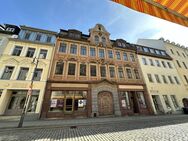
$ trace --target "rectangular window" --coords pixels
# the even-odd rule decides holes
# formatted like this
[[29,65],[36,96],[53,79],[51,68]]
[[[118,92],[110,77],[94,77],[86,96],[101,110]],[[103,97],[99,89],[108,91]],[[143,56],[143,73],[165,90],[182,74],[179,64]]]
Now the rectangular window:
[[153,66],[154,66],[154,63],[152,59],[149,59],[150,65]]
[[26,80],[27,75],[29,70],[29,68],[21,68],[18,76],[17,80]]
[[33,78],[34,81],[40,81],[41,80],[42,72],[44,70],[40,69],[35,69],[34,75]]
[[160,67],[161,67],[161,65],[159,61],[157,60],[155,60],[157,66]]
[[167,95],[163,95],[163,98],[167,107],[167,108],[171,108]]
[[126,109],[131,109],[129,97],[129,95],[127,91],[123,92],[120,92],[121,98],[121,106]]
[[113,78],[115,77],[115,68],[113,67],[109,67],[110,73],[110,77]]
[[117,60],[121,60],[120,52],[118,51],[116,51],[116,56]]
[[31,33],[27,32],[26,31],[24,38],[25,40],[29,40]]
[[188,84],[188,79],[186,75],[184,75],[184,78],[187,84]]
[[100,66],[100,69],[101,77],[106,77],[106,67],[104,66]]
[[164,68],[166,68],[166,63],[163,61],[161,61]]
[[96,65],[91,65],[90,68],[90,72],[91,76],[96,76],[97,72],[96,74]]
[[46,59],[47,53],[49,51],[42,49],[40,51],[39,58],[42,59]]
[[186,70],[187,69],[188,69],[185,63],[186,62],[182,62]]
[[77,54],[77,45],[73,44],[71,44],[70,50],[70,54]]
[[60,43],[59,52],[66,53],[67,44],[65,43]]
[[130,54],[130,61],[135,62],[135,56],[132,54]]
[[154,82],[151,74],[147,74],[149,82]]
[[108,58],[113,58],[113,51],[112,50],[108,50]]
[[157,55],[161,55],[161,52],[159,50],[155,50],[155,51]]
[[178,106],[179,108],[177,100],[175,96],[176,95],[172,95],[170,96],[174,106],[177,110]]
[[186,57],[184,53],[183,52],[182,54],[184,57],[185,59]]
[[167,62],[168,67],[171,68],[172,68],[172,66],[170,62]]
[[171,76],[168,76],[169,80],[171,84],[175,84],[174,83]]
[[41,34],[37,34],[35,41],[36,39],[36,41],[40,41],[41,39]]
[[149,49],[151,53],[155,54],[155,50],[151,48]]
[[140,79],[139,71],[135,69],[134,71],[135,75],[136,80],[137,79]]
[[178,56],[180,56],[180,53],[177,51]]
[[176,60],[177,64],[179,67],[180,69],[181,67],[181,66],[178,60]]
[[144,52],[149,52],[149,48],[143,47]]
[[20,56],[21,52],[23,47],[19,46],[15,46],[15,47],[12,54],[14,56]]
[[164,51],[160,51],[160,53],[164,56],[166,56],[166,52]]
[[163,81],[166,85],[168,83],[165,76],[163,74],[162,76]]
[[118,70],[119,78],[124,78],[123,68],[121,67],[119,67]]
[[172,49],[171,48],[170,50],[173,55],[174,53]]
[[76,66],[77,65],[73,63],[69,63],[68,74],[69,75],[75,75]]
[[90,55],[91,57],[95,57],[96,56],[96,52],[95,48],[90,48]]
[[9,80],[10,79],[14,69],[14,67],[8,66],[6,66],[3,74],[1,79]]
[[64,62],[57,62],[56,65],[55,74],[58,75],[62,75],[63,73],[64,66]]
[[161,83],[161,82],[158,75],[156,74],[155,73],[155,78],[157,83]]
[[127,68],[126,70],[128,79],[132,79],[133,78],[132,75],[131,69]]
[[80,64],[80,76],[86,76],[86,64]]
[[49,43],[51,42],[52,37],[51,36],[47,36],[46,42]]
[[83,55],[87,55],[87,50],[85,46],[81,46],[80,54]]
[[127,53],[123,53],[123,59],[124,61],[128,61],[128,58]]
[[99,49],[99,56],[100,58],[104,58],[105,57],[104,54],[104,49]]
[[147,65],[147,61],[146,58],[142,58],[142,61],[144,65]]
[[144,96],[144,92],[137,92],[137,96],[140,107],[144,109],[147,108]]
[[177,84],[181,84],[180,83],[177,77],[175,75],[174,78]]
[[27,57],[33,58],[31,57],[33,57],[35,52],[35,48],[28,48],[28,50],[26,56]]

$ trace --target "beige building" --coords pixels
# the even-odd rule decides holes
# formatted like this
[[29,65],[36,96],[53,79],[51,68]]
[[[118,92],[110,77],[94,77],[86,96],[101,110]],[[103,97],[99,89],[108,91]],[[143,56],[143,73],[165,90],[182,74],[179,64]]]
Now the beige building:
[[138,45],[137,44],[138,52],[138,57],[145,82],[147,87],[154,111],[156,114],[173,113],[180,113],[182,112],[183,102],[182,104],[182,99],[188,96],[184,83],[182,80],[178,70],[176,68],[176,63],[174,66],[173,60],[166,52],[165,50],[154,48]]
[[[27,93],[31,83],[32,77],[34,81],[31,101],[28,111],[29,112],[38,114],[39,112],[40,114],[44,94],[47,78],[48,78],[49,68],[53,52],[55,44],[56,36],[55,38],[56,33],[54,32],[23,26],[21,26],[21,30],[19,34],[18,38],[8,38],[8,42],[6,47],[4,50],[0,59],[0,88],[1,92],[0,101],[0,115],[20,115],[24,105]],[[38,64],[37,69],[35,64],[38,59]],[[32,60],[36,57],[35,61]]]

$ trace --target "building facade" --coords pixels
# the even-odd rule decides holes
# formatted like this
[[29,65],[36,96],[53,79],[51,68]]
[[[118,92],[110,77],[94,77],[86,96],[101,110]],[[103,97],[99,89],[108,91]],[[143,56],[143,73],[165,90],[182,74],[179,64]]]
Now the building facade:
[[138,45],[136,45],[138,49],[138,57],[143,75],[152,104],[155,114],[176,113],[181,113],[182,111],[182,105],[183,107],[182,99],[188,94],[184,85],[184,83],[181,78],[173,62],[173,58],[170,57],[165,50]]
[[[28,112],[37,115],[41,112],[42,103],[44,94],[50,66],[52,56],[55,44],[56,38],[56,32],[49,31],[30,27],[24,26],[20,26],[21,30],[17,38],[8,38],[8,42],[4,50],[0,59],[0,88],[1,92],[0,99],[0,115],[20,115],[24,105],[26,99],[26,95],[28,94],[30,87],[32,78],[34,81],[32,91],[32,95],[31,102],[29,106]],[[38,64],[37,69],[35,64],[38,59]]]
[[136,54],[136,47],[121,39],[114,40],[110,40],[110,35],[106,30],[103,25],[97,24],[95,27],[89,30],[89,35],[86,35],[77,30],[60,30],[57,39],[49,80],[48,80],[45,94],[41,116],[43,118],[48,118],[57,117],[61,118],[84,117],[90,117],[114,115],[118,116],[123,115],[144,114],[148,114],[152,113],[148,93],[147,93]]

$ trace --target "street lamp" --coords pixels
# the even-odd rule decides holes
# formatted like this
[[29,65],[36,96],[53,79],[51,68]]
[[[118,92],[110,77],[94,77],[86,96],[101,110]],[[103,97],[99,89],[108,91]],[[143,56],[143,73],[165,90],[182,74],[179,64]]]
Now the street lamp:
[[34,76],[36,71],[37,65],[38,67],[38,62],[39,62],[38,58],[35,57],[32,62],[34,65],[35,63],[35,66],[33,74],[29,88],[27,94],[25,102],[21,115],[18,126],[18,128],[21,128],[22,127],[25,115],[27,113],[31,100],[32,92],[33,84]]

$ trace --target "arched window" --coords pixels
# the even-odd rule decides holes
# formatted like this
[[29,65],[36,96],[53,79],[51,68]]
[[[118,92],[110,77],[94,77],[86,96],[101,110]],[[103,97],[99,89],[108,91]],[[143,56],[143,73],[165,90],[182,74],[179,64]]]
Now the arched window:
[[95,43],[98,44],[99,42],[99,38],[96,34],[95,39]]
[[106,43],[106,38],[104,37],[102,37],[102,43],[105,47]]

